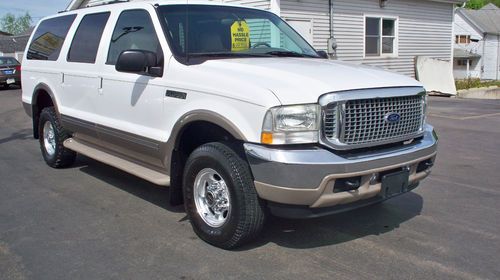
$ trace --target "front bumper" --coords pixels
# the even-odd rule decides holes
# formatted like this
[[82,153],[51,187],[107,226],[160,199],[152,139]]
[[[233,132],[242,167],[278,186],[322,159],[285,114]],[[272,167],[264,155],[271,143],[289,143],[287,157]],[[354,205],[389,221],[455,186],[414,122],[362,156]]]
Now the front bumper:
[[[319,147],[295,148],[279,148],[247,143],[244,144],[247,158],[254,176],[256,190],[260,197],[266,200],[283,205],[305,206],[312,209],[321,208],[337,208],[343,205],[352,205],[370,201],[377,201],[384,199],[380,177],[380,173],[405,168],[410,172],[408,188],[402,191],[409,191],[430,173],[430,168],[416,172],[420,162],[429,161],[434,162],[437,149],[437,137],[432,126],[426,125],[423,137],[407,145],[350,154],[337,154],[329,150]],[[360,186],[356,190],[339,192],[334,192],[335,181],[341,178],[350,178],[353,177],[360,177]]]

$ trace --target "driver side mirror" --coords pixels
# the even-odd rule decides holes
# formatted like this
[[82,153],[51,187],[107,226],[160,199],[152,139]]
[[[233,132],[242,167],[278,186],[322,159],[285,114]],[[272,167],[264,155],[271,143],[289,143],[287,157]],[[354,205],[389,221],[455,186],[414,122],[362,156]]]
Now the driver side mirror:
[[163,67],[157,65],[157,57],[155,53],[150,51],[142,50],[126,50],[119,54],[115,67],[116,71],[131,73],[144,74],[156,77],[161,77],[163,73]]

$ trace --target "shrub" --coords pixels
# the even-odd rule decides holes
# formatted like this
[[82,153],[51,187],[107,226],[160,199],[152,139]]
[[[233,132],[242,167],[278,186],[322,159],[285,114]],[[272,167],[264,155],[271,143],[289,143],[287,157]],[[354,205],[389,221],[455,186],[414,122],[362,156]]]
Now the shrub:
[[469,79],[460,80],[456,80],[455,83],[457,90],[475,88],[484,87],[495,86],[499,86],[500,88],[500,82],[499,80],[495,81],[481,81],[480,79],[476,78],[467,78]]

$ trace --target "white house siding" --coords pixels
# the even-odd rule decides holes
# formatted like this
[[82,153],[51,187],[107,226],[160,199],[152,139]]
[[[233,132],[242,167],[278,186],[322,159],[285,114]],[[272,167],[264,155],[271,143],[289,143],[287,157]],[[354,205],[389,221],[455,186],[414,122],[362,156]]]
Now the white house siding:
[[[249,21],[248,24],[250,29],[250,33],[254,35],[251,35],[250,39],[252,43],[261,42],[269,42],[271,35],[270,25],[261,21]],[[208,0],[215,2],[242,5],[266,10],[270,10],[270,0]],[[258,34],[258,36],[255,35]]]
[[500,36],[492,34],[487,34],[485,38],[484,44],[484,57],[487,58],[484,62],[484,70],[482,78],[485,79],[493,79],[497,80],[500,79],[500,63],[499,59],[500,53]]
[[312,20],[312,30],[313,46],[319,50],[327,50],[327,41],[330,36],[329,25],[329,5],[328,0],[280,0],[280,7],[281,9],[280,16],[286,20]]
[[469,73],[467,73],[467,67],[462,65],[458,65],[456,58],[453,67],[453,72],[455,79],[463,79],[471,77],[474,78],[481,78],[482,73],[481,68],[483,64],[483,34],[473,27],[460,13],[456,13],[454,20],[454,31],[453,40],[455,37],[455,35],[470,35],[471,40],[477,40],[477,42],[472,42],[468,44],[457,44],[455,43],[454,47],[464,49],[472,53],[481,55],[481,58],[475,59],[470,60]]
[[268,10],[270,9],[270,1],[268,0],[225,0],[221,1],[217,0],[216,1],[224,3],[228,3],[241,5],[258,8]]
[[[386,7],[380,8],[379,1],[369,0],[333,0],[333,30],[338,45],[337,54],[339,59],[348,61],[361,62],[365,64],[377,66],[411,76],[415,76],[414,65],[415,56],[427,56],[450,61],[452,52],[452,38],[453,4],[427,1],[401,0],[388,1]],[[389,58],[364,58],[364,14],[398,17],[398,56]]]

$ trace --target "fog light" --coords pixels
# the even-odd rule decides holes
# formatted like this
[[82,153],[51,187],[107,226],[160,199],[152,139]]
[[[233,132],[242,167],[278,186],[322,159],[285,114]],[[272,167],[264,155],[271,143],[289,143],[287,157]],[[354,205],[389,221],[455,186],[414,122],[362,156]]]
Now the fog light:
[[432,160],[430,158],[419,163],[417,167],[417,173],[422,172],[426,170],[431,168],[434,164]]
[[360,186],[361,178],[359,175],[358,177],[342,178],[336,180],[335,183],[333,191],[335,193],[347,191],[357,190]]

